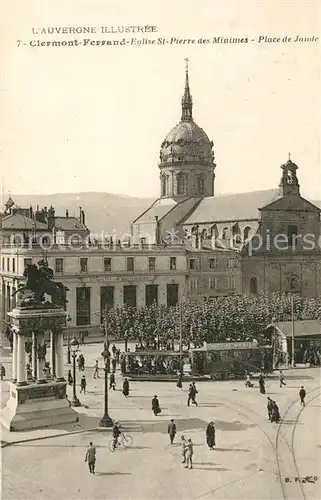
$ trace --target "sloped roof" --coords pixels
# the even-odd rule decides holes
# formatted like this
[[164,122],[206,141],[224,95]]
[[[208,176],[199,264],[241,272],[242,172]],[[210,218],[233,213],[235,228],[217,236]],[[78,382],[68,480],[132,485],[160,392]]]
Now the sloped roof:
[[[316,320],[302,320],[298,321],[295,321],[294,326],[294,337],[301,336],[310,336],[321,335],[321,326],[320,321]],[[292,321],[287,321],[285,322],[276,322],[275,325],[281,332],[285,334],[286,337],[292,337]]]
[[80,220],[75,217],[55,217],[55,226],[58,230],[65,231],[71,231],[80,230],[84,231],[88,230],[86,226],[79,221]]
[[165,198],[163,199],[159,199],[152,205],[141,215],[132,223],[143,222],[155,222],[155,217],[157,216],[159,221],[171,210],[178,204],[174,199],[170,198]]
[[[259,209],[281,198],[277,189],[263,190],[236,194],[224,195],[204,198],[200,203],[192,214],[182,224],[210,223],[215,222],[247,220],[259,218]],[[321,208],[321,201],[311,201],[316,206]]]
[[14,213],[16,214],[9,215],[1,219],[1,228],[11,230],[34,230],[32,229],[41,230],[48,230],[48,225],[43,223],[27,217],[18,213]]
[[278,189],[271,189],[269,190],[257,191],[253,192],[225,195],[204,198],[193,213],[183,224],[191,224],[203,222],[256,219],[259,217],[259,213],[258,209],[277,198]]

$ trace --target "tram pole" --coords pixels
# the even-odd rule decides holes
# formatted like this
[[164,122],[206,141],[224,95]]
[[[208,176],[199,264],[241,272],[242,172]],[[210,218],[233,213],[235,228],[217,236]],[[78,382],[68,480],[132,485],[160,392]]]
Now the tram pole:
[[106,314],[104,314],[104,323],[103,321],[105,332],[105,347],[103,352],[105,365],[104,372],[104,414],[99,423],[99,427],[113,427],[113,422],[109,415],[108,410],[108,371],[110,362],[109,355],[108,335],[107,322]]

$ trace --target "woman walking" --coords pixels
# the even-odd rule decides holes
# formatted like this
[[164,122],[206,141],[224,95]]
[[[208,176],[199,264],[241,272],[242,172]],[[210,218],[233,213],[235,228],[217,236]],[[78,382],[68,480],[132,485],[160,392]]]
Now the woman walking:
[[258,380],[259,384],[259,389],[261,394],[265,394],[265,382],[263,376],[263,374],[261,373]]
[[210,450],[213,450],[216,443],[215,442],[215,429],[214,424],[211,420],[208,425],[206,431],[206,438],[207,444]]
[[182,389],[182,373],[179,373],[178,376],[177,383],[176,386],[177,384],[177,388]]
[[129,395],[130,388],[129,387],[129,382],[127,378],[125,378],[123,384],[123,395],[126,397],[130,396]]

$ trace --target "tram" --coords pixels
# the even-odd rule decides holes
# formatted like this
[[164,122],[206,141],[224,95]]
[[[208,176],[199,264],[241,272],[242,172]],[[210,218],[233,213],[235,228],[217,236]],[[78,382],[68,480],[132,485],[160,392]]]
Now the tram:
[[121,371],[123,375],[131,379],[142,380],[159,380],[176,379],[179,372],[184,372],[184,366],[189,358],[189,353],[183,352],[165,350],[161,351],[143,350],[144,351],[127,352],[122,354],[121,361]]
[[268,346],[261,347],[255,342],[228,342],[224,343],[216,343],[210,344],[204,343],[204,347],[191,350],[192,372],[194,376],[201,375],[208,375],[215,380],[222,380],[244,378],[246,371],[254,373],[262,371],[267,372],[272,371],[272,347]]

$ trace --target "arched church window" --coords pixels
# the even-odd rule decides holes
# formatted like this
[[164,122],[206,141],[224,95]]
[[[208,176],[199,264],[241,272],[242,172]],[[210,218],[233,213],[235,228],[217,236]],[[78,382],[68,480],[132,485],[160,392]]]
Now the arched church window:
[[205,230],[204,228],[201,234],[202,240],[206,240],[208,237],[206,228]]
[[177,193],[178,195],[182,195],[185,194],[186,190],[186,182],[185,175],[181,173],[180,172],[177,176]]
[[258,284],[257,279],[256,277],[252,277],[250,280],[250,293],[253,294],[257,294],[258,290]]
[[251,227],[247,226],[244,228],[243,237],[244,235],[244,240],[247,240],[249,238],[250,230],[251,232]]
[[161,194],[162,196],[166,196],[166,189],[167,191],[166,182],[166,176],[162,176],[161,179]]
[[227,227],[223,229],[222,232],[222,239],[224,240],[229,239],[229,230]]
[[205,190],[205,181],[203,177],[204,176],[200,176],[198,179],[198,191],[200,194],[204,194]]

